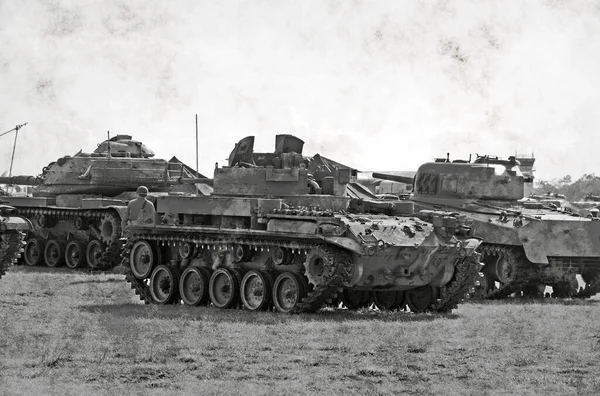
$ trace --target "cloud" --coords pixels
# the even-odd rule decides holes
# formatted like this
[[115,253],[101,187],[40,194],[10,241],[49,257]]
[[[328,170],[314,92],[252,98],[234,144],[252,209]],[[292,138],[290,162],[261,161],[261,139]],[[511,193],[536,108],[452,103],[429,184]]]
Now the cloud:
[[[517,150],[536,153],[538,177],[549,178],[593,172],[600,164],[595,154],[600,86],[600,9],[591,2],[559,2],[537,1],[483,2],[472,0],[408,2],[386,1],[186,1],[118,0],[0,2],[0,126],[6,131],[18,123],[30,122],[20,133],[14,172],[36,175],[50,160],[79,150],[92,151],[110,129],[112,134],[127,133],[144,142],[162,158],[174,156],[195,165],[194,114],[199,114],[201,172],[210,174],[215,162],[223,163],[235,143],[244,136],[257,135],[257,150],[272,151],[275,133],[293,133],[305,140],[305,154],[318,153],[361,169],[409,170],[449,151],[453,158],[466,158],[471,153],[509,156]],[[0,171],[8,167],[12,139],[0,138]]]

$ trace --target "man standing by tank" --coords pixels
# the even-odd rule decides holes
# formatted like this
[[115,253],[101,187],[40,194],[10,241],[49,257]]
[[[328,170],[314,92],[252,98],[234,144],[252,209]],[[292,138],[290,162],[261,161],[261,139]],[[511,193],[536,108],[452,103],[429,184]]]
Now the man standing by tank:
[[125,235],[128,225],[137,225],[151,224],[154,222],[155,210],[153,203],[146,198],[148,194],[148,188],[144,186],[140,186],[137,190],[138,197],[130,201],[128,204],[125,215],[122,220],[122,230]]

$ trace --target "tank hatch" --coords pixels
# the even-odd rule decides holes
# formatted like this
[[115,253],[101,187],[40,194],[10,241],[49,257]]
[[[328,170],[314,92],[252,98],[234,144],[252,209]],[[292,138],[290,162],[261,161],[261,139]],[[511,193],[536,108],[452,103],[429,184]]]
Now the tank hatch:
[[97,148],[94,152],[95,154],[108,155],[115,157],[148,158],[152,157],[156,154],[144,144],[138,141],[132,140],[132,136],[128,135],[117,135],[108,140],[106,140],[99,144]]

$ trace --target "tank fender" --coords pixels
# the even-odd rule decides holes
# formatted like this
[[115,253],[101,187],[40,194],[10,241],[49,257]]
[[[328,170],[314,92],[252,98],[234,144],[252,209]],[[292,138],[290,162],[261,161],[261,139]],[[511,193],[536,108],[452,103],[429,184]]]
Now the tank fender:
[[119,219],[122,220],[124,218],[127,208],[126,206],[107,206],[107,208],[115,210],[118,214],[119,215]]
[[365,255],[361,245],[356,241],[347,237],[335,236],[322,236],[321,234],[320,238],[326,242],[333,244],[348,250],[361,256]]
[[11,230],[17,230],[24,231],[33,230],[34,228],[30,220],[24,217],[18,216],[10,216],[8,217],[0,216],[0,231]]

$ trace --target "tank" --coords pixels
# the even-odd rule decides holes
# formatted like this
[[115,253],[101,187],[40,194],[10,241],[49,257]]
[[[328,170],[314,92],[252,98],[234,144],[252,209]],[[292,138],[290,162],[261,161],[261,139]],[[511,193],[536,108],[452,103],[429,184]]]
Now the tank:
[[600,196],[591,194],[586,195],[579,200],[572,203],[572,206],[578,210],[581,215],[595,217],[599,208],[600,210]]
[[126,279],[144,302],[156,304],[212,305],[218,308],[243,308],[249,310],[276,310],[282,312],[311,312],[340,297],[347,308],[359,308],[373,300],[380,309],[398,309],[407,305],[414,312],[431,311],[448,312],[458,304],[472,286],[479,267],[477,249],[482,241],[471,236],[463,216],[440,211],[413,212],[412,202],[387,202],[374,199],[354,181],[356,171],[318,156],[306,157],[302,155],[303,141],[291,135],[276,135],[276,150],[271,153],[254,153],[254,136],[247,137],[236,144],[226,166],[214,168],[213,194],[206,196],[193,194],[165,195],[157,198],[157,210],[154,224],[128,226],[128,236],[122,255]]
[[210,182],[173,157],[170,161],[153,158],[154,153],[143,144],[134,140],[128,135],[118,135],[99,144],[93,153],[79,152],[72,156],[64,156],[44,167],[40,176],[22,176],[0,177],[0,183],[29,186],[30,193],[25,196],[8,196],[3,198],[33,223],[33,229],[28,233],[23,259],[26,265],[46,265],[50,267],[65,265],[70,268],[88,267],[94,269],[105,269],[118,264],[121,232],[121,219],[124,214],[128,201],[134,197],[138,185],[146,185],[155,196],[172,191],[194,191],[198,188],[210,192],[210,187],[204,184]]
[[[490,156],[478,156],[474,161],[452,161],[441,159],[420,166],[414,179],[414,192],[411,198],[417,208],[443,210],[459,213],[469,219],[475,236],[483,238],[481,250],[484,266],[480,276],[477,297],[500,298],[516,293],[539,296],[548,284],[552,286],[554,297],[588,297],[600,291],[600,223],[597,217],[584,217],[566,210],[552,203],[538,201],[532,202],[523,202],[527,178],[521,174],[518,162],[513,156],[506,160]],[[579,288],[576,275],[580,274],[585,284],[585,288]]]
[[0,199],[0,278],[4,275],[7,269],[16,262],[21,256],[25,243],[24,239],[27,231],[31,230],[31,223],[25,218],[19,216],[16,209],[10,206],[4,205],[4,201]]

